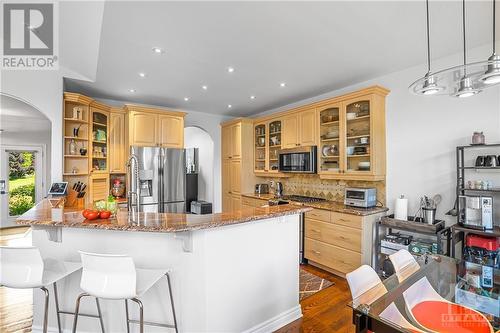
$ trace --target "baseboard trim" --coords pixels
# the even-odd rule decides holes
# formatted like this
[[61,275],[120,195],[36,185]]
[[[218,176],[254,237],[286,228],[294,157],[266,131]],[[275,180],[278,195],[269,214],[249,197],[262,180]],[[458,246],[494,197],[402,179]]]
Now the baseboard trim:
[[301,305],[297,305],[297,306],[281,313],[271,318],[266,321],[255,326],[243,332],[244,333],[266,333],[273,332],[282,327],[302,317]]

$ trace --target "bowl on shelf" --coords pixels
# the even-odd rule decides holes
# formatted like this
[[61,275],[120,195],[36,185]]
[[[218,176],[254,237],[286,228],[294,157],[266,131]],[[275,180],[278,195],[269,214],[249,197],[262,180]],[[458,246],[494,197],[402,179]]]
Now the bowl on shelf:
[[346,149],[347,156],[348,155],[353,155],[354,153],[355,147],[353,146],[348,146]]
[[362,171],[369,171],[370,169],[370,165],[371,165],[369,161],[362,161],[358,163],[358,169]]
[[346,116],[347,120],[352,120],[356,118],[357,117],[357,113],[353,112],[349,112],[345,114],[347,115]]
[[321,136],[322,139],[331,139],[338,138],[339,136],[339,131],[337,128],[336,130],[332,130]]
[[322,153],[324,157],[328,157],[335,156],[337,153],[337,149],[336,145],[323,145],[322,149]]

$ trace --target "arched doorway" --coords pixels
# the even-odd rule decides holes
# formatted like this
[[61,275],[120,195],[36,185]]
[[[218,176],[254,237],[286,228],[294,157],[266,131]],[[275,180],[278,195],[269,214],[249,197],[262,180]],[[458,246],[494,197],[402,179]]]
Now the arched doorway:
[[204,200],[213,203],[214,201],[214,142],[210,135],[203,129],[195,126],[189,126],[184,129],[184,142],[185,148],[199,148],[199,164],[198,187],[198,196],[199,200]]
[[0,228],[15,226],[14,221],[15,217],[22,214],[43,198],[50,175],[50,158],[51,136],[51,122],[35,107],[10,95],[0,94]]

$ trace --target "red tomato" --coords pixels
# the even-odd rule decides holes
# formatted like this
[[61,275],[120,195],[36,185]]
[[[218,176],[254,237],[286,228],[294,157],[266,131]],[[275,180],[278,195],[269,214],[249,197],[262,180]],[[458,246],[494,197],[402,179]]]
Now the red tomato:
[[92,211],[91,209],[86,209],[82,211],[82,213],[83,217],[87,218],[88,213]]
[[88,212],[87,215],[87,219],[90,220],[94,220],[98,218],[99,216],[99,212],[97,211],[91,210],[93,211]]
[[103,219],[107,219],[111,216],[111,212],[109,211],[108,211],[104,210],[106,211],[101,211],[99,214],[99,218]]

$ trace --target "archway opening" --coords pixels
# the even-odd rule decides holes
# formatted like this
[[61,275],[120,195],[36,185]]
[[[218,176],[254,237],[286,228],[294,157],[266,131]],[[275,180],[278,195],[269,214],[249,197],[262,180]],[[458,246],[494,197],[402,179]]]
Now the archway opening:
[[50,164],[51,134],[51,122],[42,112],[33,106],[13,96],[0,94],[0,228],[15,226],[14,221],[16,216],[21,215],[42,199],[46,189],[47,180],[50,179]]
[[213,203],[214,201],[214,142],[210,135],[203,129],[195,126],[189,126],[184,129],[184,144],[185,148],[199,148],[199,163],[198,186],[198,199]]

